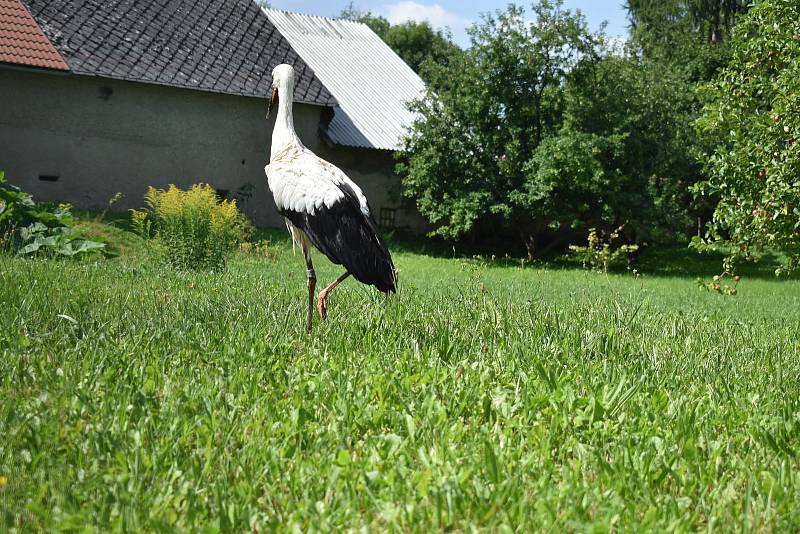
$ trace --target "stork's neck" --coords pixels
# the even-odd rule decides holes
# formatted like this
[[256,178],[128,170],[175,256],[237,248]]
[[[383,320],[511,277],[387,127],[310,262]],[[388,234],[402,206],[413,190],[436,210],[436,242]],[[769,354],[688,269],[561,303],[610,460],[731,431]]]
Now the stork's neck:
[[289,144],[295,144],[302,147],[302,144],[294,129],[292,112],[293,98],[291,87],[282,83],[278,89],[278,106],[277,115],[272,137],[271,150],[271,159],[279,152],[286,148]]

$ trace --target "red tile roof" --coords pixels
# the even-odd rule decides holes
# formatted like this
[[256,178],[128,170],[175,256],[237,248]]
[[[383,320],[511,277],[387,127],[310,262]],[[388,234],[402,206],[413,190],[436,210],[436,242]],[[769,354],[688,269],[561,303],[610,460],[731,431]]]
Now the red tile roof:
[[70,70],[62,57],[45,35],[34,19],[20,0],[0,0],[0,63],[4,62],[22,65],[63,70]]

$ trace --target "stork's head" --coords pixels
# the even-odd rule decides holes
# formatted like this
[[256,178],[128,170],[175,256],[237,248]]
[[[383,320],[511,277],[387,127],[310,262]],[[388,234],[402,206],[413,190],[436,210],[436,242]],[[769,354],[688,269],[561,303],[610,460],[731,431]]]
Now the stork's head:
[[280,64],[273,69],[272,74],[272,92],[268,108],[267,118],[269,118],[271,109],[277,105],[280,92],[291,97],[293,89],[295,73],[293,67],[287,64]]

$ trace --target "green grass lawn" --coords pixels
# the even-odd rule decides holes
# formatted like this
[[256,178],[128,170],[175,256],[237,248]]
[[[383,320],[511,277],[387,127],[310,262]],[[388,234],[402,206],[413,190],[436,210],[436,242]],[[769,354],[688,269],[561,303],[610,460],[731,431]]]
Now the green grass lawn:
[[[311,338],[304,333],[305,267],[284,240],[265,258],[238,256],[223,274],[174,273],[142,262],[135,254],[90,263],[0,258],[0,525],[21,531],[60,530],[205,531],[336,530],[365,527],[372,530],[667,531],[799,531],[800,515],[800,282],[745,276],[734,298],[699,289],[692,275],[644,269],[641,277],[432,257],[399,251],[400,292],[389,300],[349,279],[331,297],[328,322],[316,324]],[[340,272],[316,255],[320,285]]]

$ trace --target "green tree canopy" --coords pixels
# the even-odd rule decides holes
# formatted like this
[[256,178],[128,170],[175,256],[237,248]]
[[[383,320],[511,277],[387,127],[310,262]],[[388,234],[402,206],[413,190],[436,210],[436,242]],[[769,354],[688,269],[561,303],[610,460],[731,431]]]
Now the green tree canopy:
[[699,173],[699,169],[687,147],[695,143],[691,121],[694,116],[695,99],[691,87],[673,70],[651,61],[606,52],[594,61],[583,61],[571,74],[565,87],[565,108],[563,132],[580,132],[594,136],[605,149],[596,155],[609,182],[597,197],[602,201],[601,221],[587,221],[594,226],[601,226],[603,222],[615,226],[625,224],[629,239],[641,242],[668,241],[686,237],[691,225],[689,210],[692,200],[687,188]]
[[800,145],[797,141],[800,132],[800,2],[784,0],[761,0],[735,29],[732,41],[733,55],[731,61],[715,80],[703,89],[708,100],[697,126],[700,134],[714,141],[714,146],[702,155],[709,178],[696,186],[695,193],[719,200],[705,240],[696,244],[704,249],[722,247],[729,252],[727,267],[737,258],[756,258],[766,247],[785,254],[785,270],[800,268]]
[[691,81],[704,81],[710,79],[718,68],[725,64],[729,56],[728,38],[732,27],[737,17],[749,8],[750,0],[627,0],[626,5],[631,23],[632,41],[647,59],[661,61],[681,69]]
[[526,240],[532,235],[534,222],[514,198],[525,182],[525,167],[543,138],[558,130],[563,109],[563,93],[560,89],[570,68],[583,56],[594,54],[596,36],[591,35],[582,16],[561,9],[561,2],[543,1],[533,7],[534,22],[526,22],[527,12],[514,5],[494,15],[485,14],[483,23],[470,29],[472,46],[454,64],[431,69],[431,76],[436,90],[414,106],[421,117],[407,143],[408,165],[401,165],[406,195],[416,200],[418,208],[436,227],[435,233],[447,237],[458,237],[471,230],[477,220],[495,219],[517,222]]
[[407,160],[399,166],[406,195],[415,200],[421,213],[435,226],[434,234],[456,239],[478,227],[502,228],[523,238],[530,255],[543,243],[585,237],[590,226],[617,227],[625,222],[629,240],[648,241],[686,230],[689,223],[686,208],[689,198],[683,176],[697,170],[684,145],[692,133],[690,114],[693,103],[691,88],[659,65],[609,51],[602,34],[591,34],[582,15],[564,9],[561,2],[542,1],[533,5],[531,14],[513,5],[470,29],[472,45],[454,65],[430,70],[436,88],[414,107],[420,114],[405,147]]

